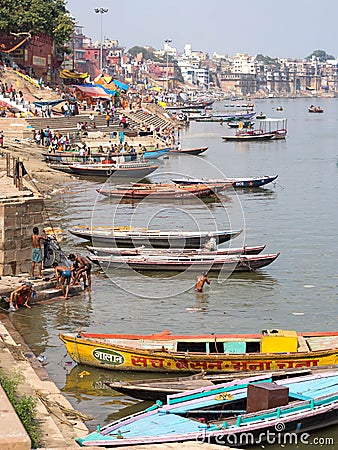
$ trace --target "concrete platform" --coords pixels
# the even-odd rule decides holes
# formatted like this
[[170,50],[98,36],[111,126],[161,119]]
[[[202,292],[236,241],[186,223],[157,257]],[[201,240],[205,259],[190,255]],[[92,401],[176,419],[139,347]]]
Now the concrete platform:
[[[53,299],[63,301],[62,293],[61,290],[55,288],[57,282],[48,280],[46,282],[42,279],[30,279],[30,276],[27,272],[18,276],[12,276],[0,277],[0,298],[3,297],[9,298],[11,292],[20,285],[25,282],[32,282],[33,288],[37,293],[36,299],[32,298],[29,304],[32,305],[38,305],[46,303]],[[70,296],[80,294],[82,290],[81,286],[71,286],[69,292]],[[43,276],[46,278],[52,278],[54,273],[52,269],[43,270]],[[1,301],[1,308],[7,309],[8,303],[5,301]]]
[[[46,371],[15,329],[6,315],[0,313],[0,367],[8,377],[18,372],[23,375],[23,380],[19,386],[19,394],[31,395],[37,397],[37,416],[41,425],[42,437],[41,450],[75,450],[80,448],[75,442],[75,438],[84,437],[89,432],[83,420],[83,415],[74,410],[68,401],[49,377]],[[30,450],[30,440],[28,448],[24,431],[18,422],[18,418],[13,416],[13,409],[3,399],[0,392],[0,450]],[[127,446],[129,450],[195,450],[199,447],[203,450],[219,450],[220,446],[208,444],[199,444],[193,442],[179,443]],[[103,447],[85,447],[89,450],[99,450]],[[229,448],[221,446],[225,449]]]

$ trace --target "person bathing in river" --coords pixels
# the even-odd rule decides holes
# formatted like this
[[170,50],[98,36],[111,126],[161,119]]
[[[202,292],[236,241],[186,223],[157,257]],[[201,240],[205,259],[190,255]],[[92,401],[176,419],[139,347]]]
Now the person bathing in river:
[[57,262],[53,263],[53,267],[55,272],[56,280],[57,283],[56,288],[61,288],[64,298],[67,299],[69,298],[69,288],[72,275],[71,269],[69,267],[65,266],[59,266]]
[[91,289],[91,263],[85,257],[77,255],[71,254],[67,257],[73,264],[72,269],[71,269],[74,273],[74,280],[72,284],[75,284],[80,278],[84,273],[87,277],[87,281],[88,285],[84,284],[84,288],[85,290],[88,286],[88,291],[92,290]]
[[11,311],[15,311],[19,309],[19,306],[24,306],[27,308],[31,308],[28,304],[32,297],[32,296],[36,296],[36,292],[33,290],[32,285],[31,283],[24,283],[24,284],[15,289],[10,295],[9,306],[9,310]]
[[204,284],[207,283],[209,286],[210,284],[210,280],[208,279],[206,271],[205,273],[204,271],[201,275],[197,276],[196,281],[195,287],[195,291],[202,293]]

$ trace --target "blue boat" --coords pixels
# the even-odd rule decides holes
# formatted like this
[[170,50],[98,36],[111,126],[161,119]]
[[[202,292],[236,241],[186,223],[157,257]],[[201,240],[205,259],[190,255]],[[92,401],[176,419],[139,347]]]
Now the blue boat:
[[[196,443],[214,443],[238,447],[257,444],[264,442],[283,444],[290,444],[290,435],[294,446],[309,438],[308,432],[338,423],[338,369],[327,369],[327,370],[292,376],[285,374],[274,380],[267,374],[232,381],[168,396],[165,406],[159,401],[151,407],[141,412],[116,421],[96,430],[85,437],[76,440],[82,446],[118,447],[130,445],[192,441]],[[271,437],[275,437],[275,441],[271,442]]]
[[158,149],[159,150],[146,151],[144,152],[143,157],[145,159],[156,159],[168,153],[171,149],[170,147],[166,147],[168,148]]
[[248,177],[238,178],[232,177],[221,179],[206,179],[202,178],[200,179],[192,177],[172,179],[173,183],[184,185],[201,184],[226,183],[231,183],[233,188],[255,188],[263,186],[274,181],[279,175],[272,175],[274,176],[252,177]]

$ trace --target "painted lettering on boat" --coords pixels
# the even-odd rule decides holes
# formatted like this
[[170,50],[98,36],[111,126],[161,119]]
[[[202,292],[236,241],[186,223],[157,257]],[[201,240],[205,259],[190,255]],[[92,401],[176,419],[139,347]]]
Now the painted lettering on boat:
[[174,370],[179,370],[198,371],[202,370],[215,371],[258,371],[295,368],[310,367],[314,367],[319,365],[319,359],[285,360],[274,360],[272,359],[268,361],[260,360],[251,361],[245,360],[230,361],[230,360],[223,361],[217,360],[212,361],[200,360],[193,360],[193,361],[185,359],[175,360],[160,358],[153,358],[133,355],[131,358],[131,365],[135,367],[152,368]]
[[92,351],[93,357],[99,361],[99,362],[108,364],[113,365],[122,365],[125,361],[125,360],[124,356],[117,352],[110,350],[102,348],[97,348]]

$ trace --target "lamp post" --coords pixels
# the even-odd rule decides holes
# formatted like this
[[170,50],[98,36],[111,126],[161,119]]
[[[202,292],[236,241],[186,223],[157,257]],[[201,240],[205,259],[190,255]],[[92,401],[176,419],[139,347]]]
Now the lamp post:
[[[168,57],[168,49],[166,49],[166,76],[167,92],[169,92],[169,74]],[[167,39],[163,42],[169,46],[169,45],[172,41],[171,39]]]
[[100,73],[102,73],[103,62],[103,58],[102,35],[102,16],[103,14],[108,12],[108,9],[102,8],[96,8],[94,9],[95,13],[99,13],[100,15]]

